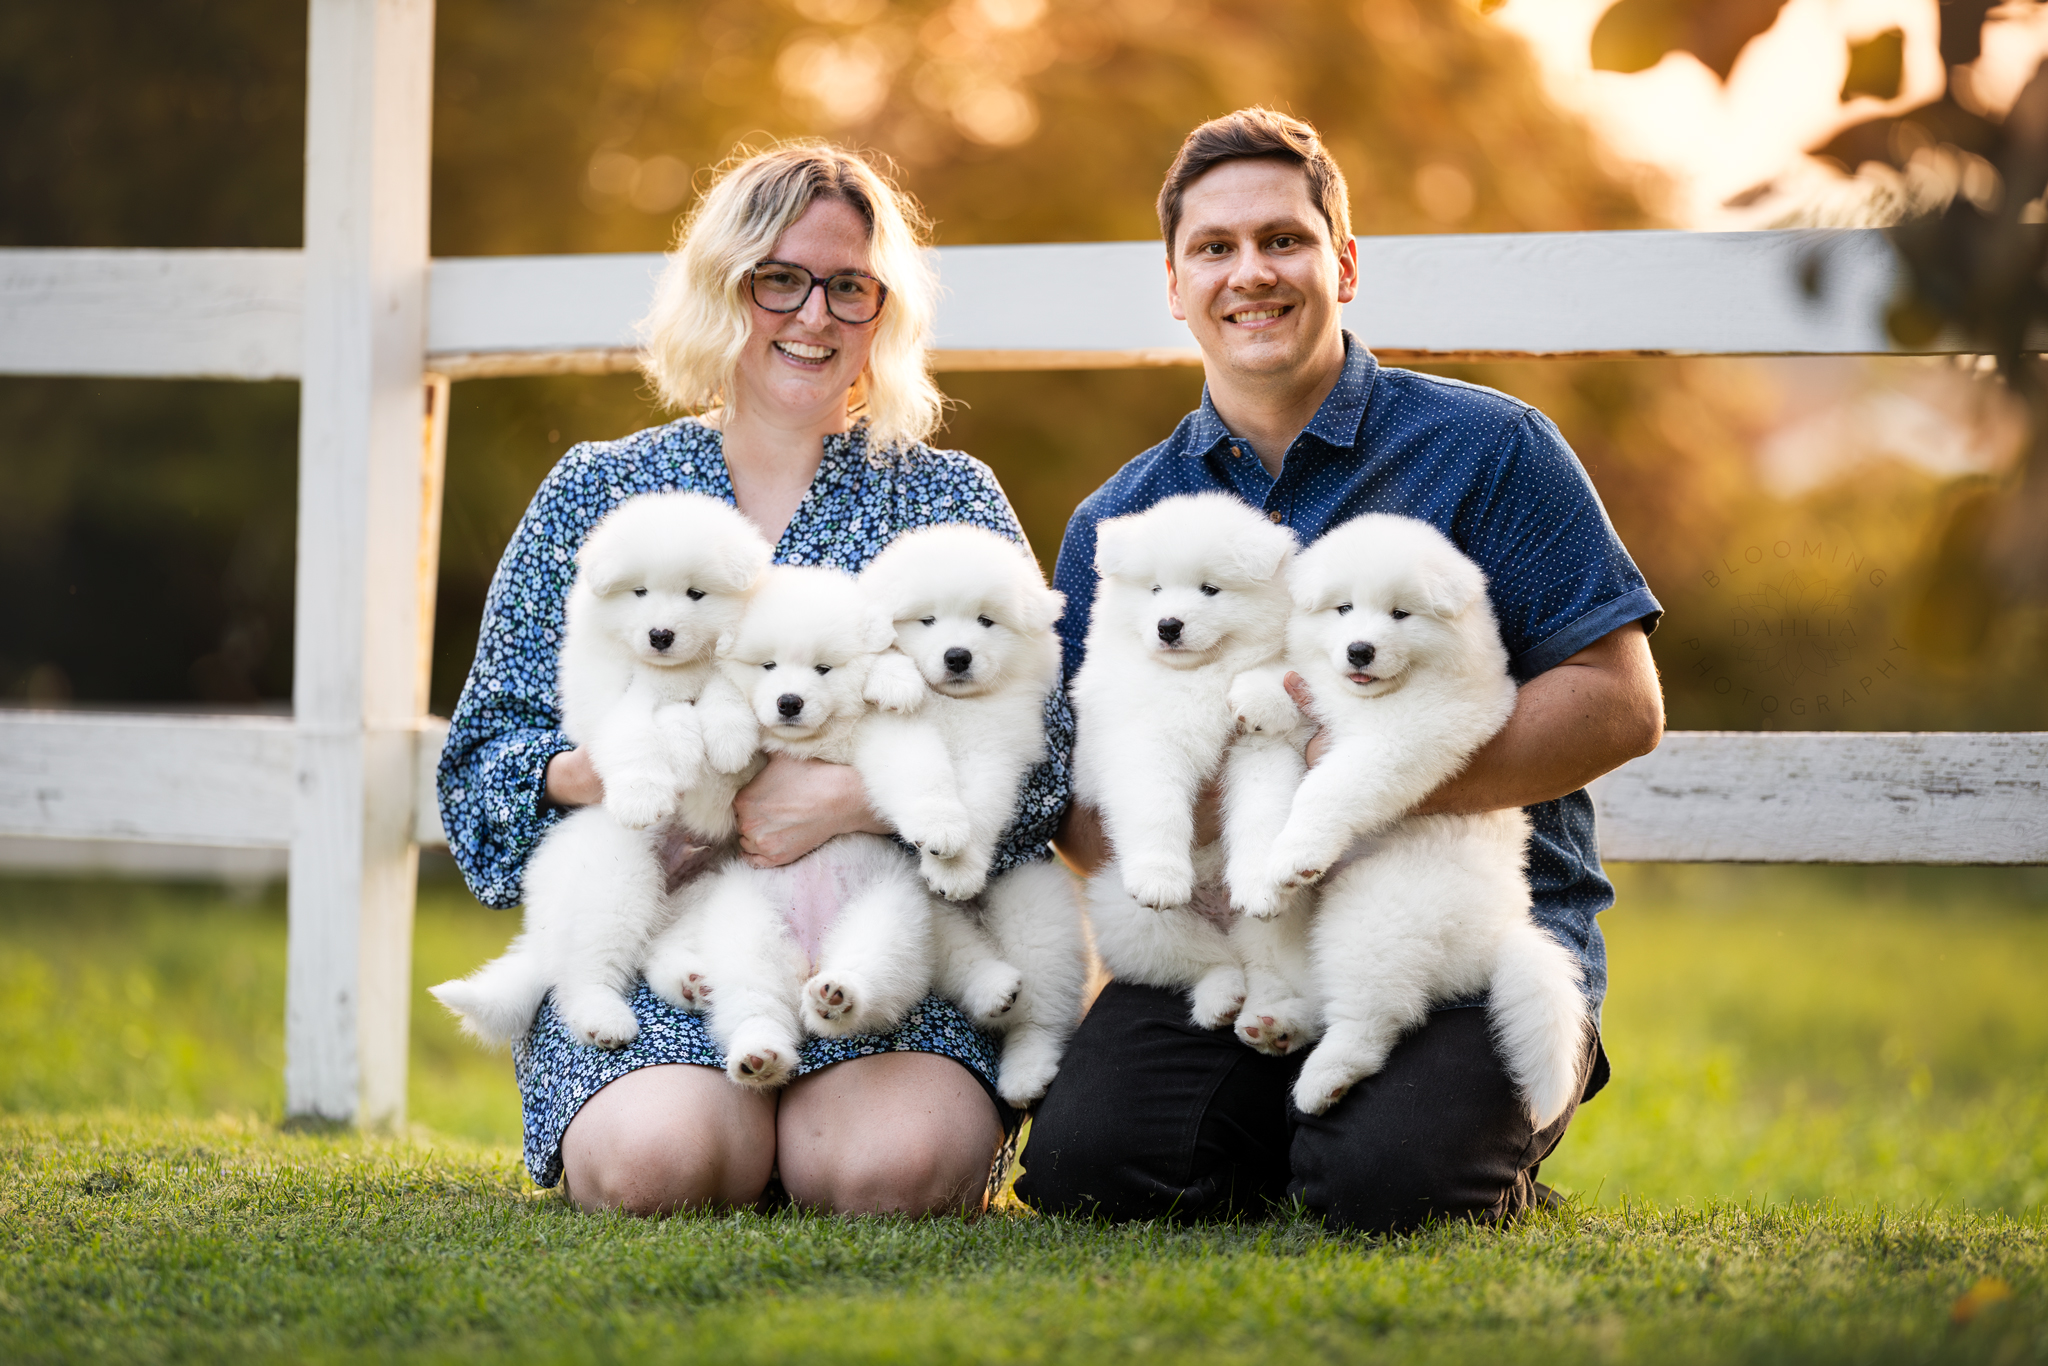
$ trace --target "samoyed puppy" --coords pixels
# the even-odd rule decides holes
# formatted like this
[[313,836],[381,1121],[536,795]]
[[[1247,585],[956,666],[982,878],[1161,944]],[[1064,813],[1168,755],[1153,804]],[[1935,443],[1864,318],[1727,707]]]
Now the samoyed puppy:
[[1441,1001],[1487,990],[1495,1043],[1539,1130],[1566,1111],[1577,1083],[1588,1023],[1579,967],[1570,952],[1533,922],[1524,871],[1529,824],[1521,810],[1417,817],[1406,814],[1508,722],[1517,696],[1481,571],[1433,526],[1413,518],[1371,513],[1339,526],[1296,557],[1290,571],[1289,663],[1306,681],[1331,742],[1326,757],[1300,779],[1262,879],[1236,890],[1251,917],[1274,915],[1290,888],[1321,884],[1308,950],[1326,1029],[1295,1083],[1295,1104],[1306,1113],[1321,1114],[1359,1080],[1378,1071],[1397,1040]]
[[1087,898],[1098,951],[1117,978],[1144,984],[1190,988],[1192,1018],[1205,1028],[1235,1021],[1247,993],[1242,954],[1230,941],[1231,908],[1223,888],[1227,847],[1220,841],[1196,848],[1194,808],[1203,787],[1217,776],[1240,726],[1231,688],[1240,674],[1276,663],[1284,644],[1288,605],[1285,570],[1296,545],[1292,533],[1229,494],[1171,496],[1146,511],[1099,524],[1096,563],[1100,578],[1082,666],[1070,686],[1079,724],[1074,760],[1076,796],[1100,810],[1116,857],[1090,881]]
[[[1017,793],[1031,767],[1045,758],[1044,701],[1059,677],[1060,647],[1053,627],[1064,605],[1026,549],[984,528],[957,524],[923,528],[898,537],[862,572],[861,586],[894,623],[894,647],[871,673],[868,695],[880,708],[859,727],[855,761],[876,809],[920,852],[921,873],[931,890],[958,904],[936,911],[937,982],[976,1022],[1005,1036],[998,1089],[1008,1103],[1023,1106],[1043,1095],[1077,1023],[1086,976],[1086,947],[1073,880],[1058,864],[1020,866],[991,883],[987,875],[997,842],[1014,813]],[[908,692],[895,691],[907,668]]]
[[523,1034],[550,989],[566,1026],[584,1043],[614,1049],[637,1037],[638,1023],[626,1000],[651,937],[670,916],[661,846],[679,821],[708,841],[729,836],[731,793],[754,753],[759,729],[743,697],[714,666],[715,646],[738,627],[751,590],[769,563],[771,551],[754,526],[729,504],[697,493],[673,492],[630,498],[597,524],[578,551],[556,685],[566,734],[589,753],[605,788],[604,804],[577,810],[547,833],[526,867],[524,929],[505,954],[471,975],[430,989],[474,1037],[504,1043]]
[[[786,867],[759,870],[735,859],[704,880],[681,918],[655,941],[645,966],[650,988],[681,1008],[706,1010],[710,1031],[728,1057],[727,1074],[742,1084],[766,1089],[792,1077],[803,1031],[826,1037],[888,1030],[927,992],[932,982],[931,903],[910,856],[886,837],[843,834]],[[876,659],[894,640],[893,624],[868,599],[851,575],[831,568],[776,566],[764,573],[719,666],[752,708],[764,750],[851,765],[866,706],[863,690]]]

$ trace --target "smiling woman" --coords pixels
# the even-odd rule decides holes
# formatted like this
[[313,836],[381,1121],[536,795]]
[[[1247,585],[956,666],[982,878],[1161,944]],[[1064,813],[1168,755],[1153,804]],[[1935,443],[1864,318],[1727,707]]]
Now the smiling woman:
[[[988,468],[966,456],[923,444],[940,411],[925,352],[935,286],[920,250],[917,208],[864,161],[825,143],[783,144],[732,163],[685,224],[646,326],[649,377],[667,402],[698,414],[615,441],[576,445],[545,480],[508,546],[488,599],[475,663],[454,714],[438,780],[450,848],[480,900],[508,908],[520,899],[529,856],[567,809],[605,800],[599,772],[563,731],[555,678],[569,584],[589,530],[625,499],[662,490],[689,490],[731,502],[773,542],[775,561],[858,572],[901,532],[938,523],[970,523],[1022,543],[1021,528]],[[530,1173],[584,1205],[645,1213],[754,1203],[775,1176],[798,1204],[840,1212],[946,1210],[978,1196],[1007,1113],[997,1099],[995,1042],[947,1000],[924,998],[892,1033],[808,1039],[800,1050],[794,1080],[779,1090],[742,1089],[721,1073],[726,1059],[700,1016],[680,1012],[641,984],[625,983],[640,1030],[629,1044],[608,1052],[577,1042],[548,1002],[514,1049]],[[699,849],[709,838],[678,827],[667,840],[674,883],[733,856],[761,869],[792,864],[841,834],[888,833],[852,767],[777,753],[734,800],[737,848]],[[991,872],[1049,857],[1047,843],[1065,803],[1072,719],[1057,687],[1044,699],[1048,759],[1025,779]]]

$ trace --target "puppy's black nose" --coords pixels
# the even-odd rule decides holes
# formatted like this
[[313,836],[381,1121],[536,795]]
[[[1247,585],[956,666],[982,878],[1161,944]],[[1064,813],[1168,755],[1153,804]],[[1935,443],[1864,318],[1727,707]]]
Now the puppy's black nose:
[[969,650],[961,647],[951,647],[944,654],[944,663],[949,671],[957,674],[964,673],[970,668],[973,656]]
[[1370,642],[1354,641],[1347,646],[1347,659],[1354,668],[1364,669],[1372,663],[1376,653],[1376,647]]
[[1184,624],[1180,619],[1168,617],[1160,620],[1157,624],[1157,631],[1161,640],[1168,644],[1178,643]]
[[802,697],[793,693],[784,693],[777,700],[777,709],[780,715],[785,718],[794,718],[803,711],[805,703]]
[[675,637],[674,631],[666,628],[654,628],[649,631],[648,638],[651,645],[658,651],[665,651],[673,644]]

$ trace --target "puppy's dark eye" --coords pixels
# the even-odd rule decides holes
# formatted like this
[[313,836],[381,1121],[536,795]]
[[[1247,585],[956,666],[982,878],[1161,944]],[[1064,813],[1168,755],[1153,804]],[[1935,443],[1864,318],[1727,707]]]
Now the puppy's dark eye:
[[1397,620],[1403,620],[1408,618],[1411,614],[1404,610],[1394,608],[1391,612],[1392,619]]
[[1217,595],[1221,591],[1218,587],[1212,584],[1205,583],[1200,586],[1200,590],[1203,595],[1212,597]]
[[768,661],[763,663],[761,667],[766,671],[773,671],[777,666],[775,661]]
[[934,626],[936,618],[933,616],[927,616],[920,619],[920,624],[927,627]]
[[985,615],[977,617],[979,624],[986,628],[993,628],[996,623],[990,618]]
[[1161,585],[1156,584],[1151,587],[1151,593],[1156,594],[1160,593],[1162,589]]
[[705,591],[691,588],[685,591],[688,599],[692,601],[697,601],[702,599],[706,596]]
[[637,598],[644,598],[647,594],[648,590],[644,587],[633,589],[633,595]]
[[1353,604],[1347,602],[1338,605],[1335,610],[1339,616],[1347,614],[1353,610]]
[[814,666],[817,674],[821,676],[829,674],[831,670],[831,666],[821,664]]

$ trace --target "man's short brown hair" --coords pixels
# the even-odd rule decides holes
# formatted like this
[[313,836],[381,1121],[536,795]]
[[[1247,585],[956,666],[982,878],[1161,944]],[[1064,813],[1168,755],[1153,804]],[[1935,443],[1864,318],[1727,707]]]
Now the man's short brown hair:
[[1256,105],[1206,122],[1189,133],[1167,174],[1156,204],[1168,255],[1173,253],[1186,187],[1218,165],[1231,160],[1269,158],[1302,166],[1311,196],[1331,228],[1333,249],[1350,237],[1348,189],[1342,173],[1312,125],[1295,117]]

